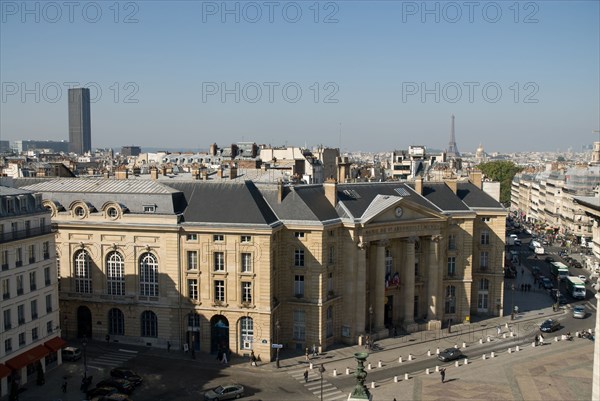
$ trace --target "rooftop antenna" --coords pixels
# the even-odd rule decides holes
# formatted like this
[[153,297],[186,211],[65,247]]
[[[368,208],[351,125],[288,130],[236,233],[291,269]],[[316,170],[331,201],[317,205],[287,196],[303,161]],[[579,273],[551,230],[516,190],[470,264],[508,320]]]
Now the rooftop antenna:
[[342,133],[342,124],[343,123],[339,122],[339,151],[341,156],[341,149]]

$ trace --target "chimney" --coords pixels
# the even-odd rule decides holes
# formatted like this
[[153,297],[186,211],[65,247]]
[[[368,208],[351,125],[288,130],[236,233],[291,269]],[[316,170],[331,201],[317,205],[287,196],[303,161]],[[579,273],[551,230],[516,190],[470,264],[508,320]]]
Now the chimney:
[[217,177],[222,179],[223,177],[223,167],[221,166],[220,165],[217,169]]
[[118,168],[115,173],[115,178],[118,180],[126,180],[128,177],[128,172],[126,168]]
[[152,180],[157,180],[158,178],[158,168],[154,167],[153,166],[150,170],[150,175]]
[[236,178],[237,178],[237,167],[232,165],[230,168],[230,179],[232,180]]
[[325,195],[327,199],[334,208],[337,204],[337,183],[335,179],[330,178],[325,181],[323,185]]
[[277,202],[280,203],[282,202],[283,198],[283,183],[281,179],[279,179],[277,185],[278,193],[277,198]]
[[105,170],[103,174],[104,178],[107,179],[109,178],[110,174],[108,170]]
[[424,194],[423,193],[423,177],[421,176],[419,176],[415,178],[415,192],[416,192],[420,195]]
[[457,179],[454,177],[445,177],[444,180],[445,184],[452,190],[454,194],[457,194]]
[[469,179],[471,183],[478,187],[480,189],[482,189],[482,173],[479,169],[475,169],[470,172]]

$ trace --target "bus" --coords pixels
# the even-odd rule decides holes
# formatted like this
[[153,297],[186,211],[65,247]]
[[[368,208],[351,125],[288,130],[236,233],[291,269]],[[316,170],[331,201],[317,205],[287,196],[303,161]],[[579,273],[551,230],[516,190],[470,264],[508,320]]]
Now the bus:
[[561,279],[565,278],[569,276],[569,270],[567,266],[561,262],[551,262],[551,273],[555,276]]
[[569,293],[573,298],[580,299],[584,299],[586,295],[586,290],[585,283],[578,277],[573,276],[569,276],[567,279],[567,288]]

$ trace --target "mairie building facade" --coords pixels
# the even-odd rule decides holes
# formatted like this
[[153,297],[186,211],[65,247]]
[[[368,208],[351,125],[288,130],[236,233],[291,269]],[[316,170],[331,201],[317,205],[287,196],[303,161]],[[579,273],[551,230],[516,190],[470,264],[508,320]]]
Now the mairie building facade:
[[481,177],[473,176],[471,181],[363,183],[341,184],[332,181],[317,185],[256,184],[252,182],[167,181],[134,179],[62,179],[32,184],[19,180],[20,187],[40,193],[57,226],[56,251],[59,263],[61,320],[68,336],[84,336],[102,339],[108,334],[113,341],[179,349],[189,352],[214,352],[226,348],[243,355],[252,351],[263,360],[274,359],[273,344],[281,344],[287,349],[303,350],[315,344],[323,351],[337,343],[356,344],[365,334],[385,338],[392,326],[409,331],[439,328],[449,323],[467,323],[472,315],[495,316],[502,315],[504,246],[506,209],[480,189]]

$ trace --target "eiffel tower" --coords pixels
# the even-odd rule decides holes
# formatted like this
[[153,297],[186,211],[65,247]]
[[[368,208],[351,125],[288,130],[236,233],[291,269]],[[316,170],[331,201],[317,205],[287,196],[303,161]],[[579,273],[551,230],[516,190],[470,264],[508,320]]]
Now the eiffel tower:
[[455,139],[455,132],[454,123],[455,117],[453,114],[451,117],[451,136],[448,149],[447,152],[447,156],[450,157],[460,157],[460,154],[457,147]]

